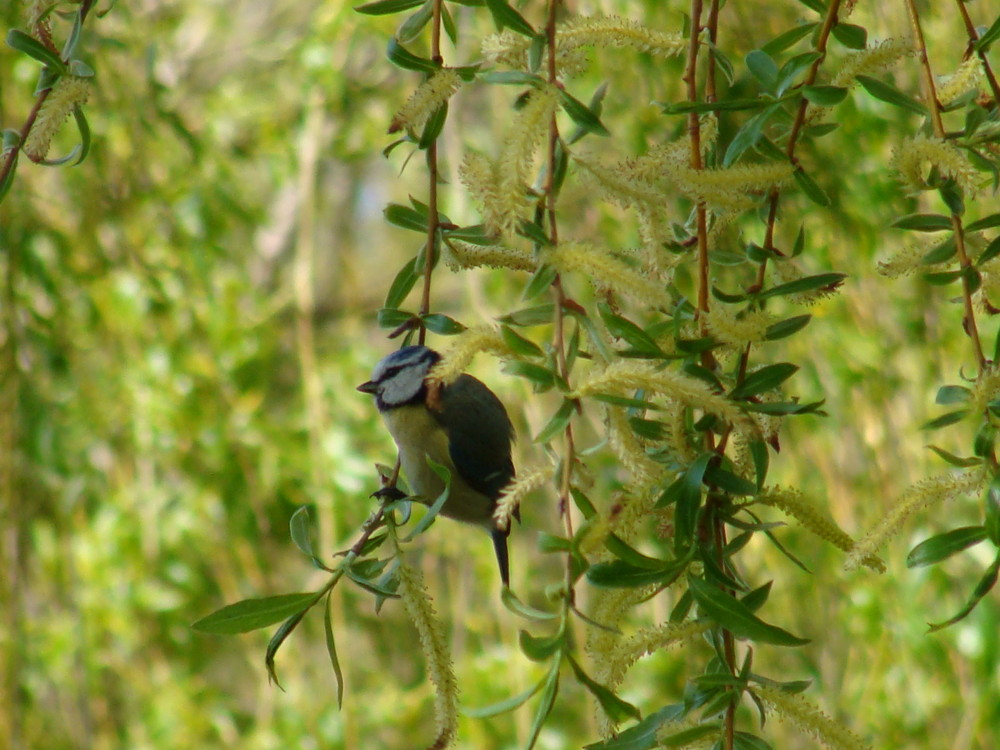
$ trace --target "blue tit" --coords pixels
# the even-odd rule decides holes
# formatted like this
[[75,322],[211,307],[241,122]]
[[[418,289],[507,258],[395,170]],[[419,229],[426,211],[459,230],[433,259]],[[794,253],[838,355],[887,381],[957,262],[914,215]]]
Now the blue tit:
[[503,585],[509,586],[507,539],[509,529],[498,529],[493,516],[500,493],[515,475],[511,452],[514,430],[504,406],[494,393],[478,379],[464,373],[449,385],[429,387],[426,379],[431,368],[441,358],[438,353],[424,346],[407,346],[383,358],[375,367],[370,380],[357,387],[359,391],[374,394],[379,411],[398,448],[402,469],[417,500],[431,504],[444,489],[444,483],[427,462],[428,457],[451,471],[450,493],[439,513],[444,516],[483,527],[491,534]]

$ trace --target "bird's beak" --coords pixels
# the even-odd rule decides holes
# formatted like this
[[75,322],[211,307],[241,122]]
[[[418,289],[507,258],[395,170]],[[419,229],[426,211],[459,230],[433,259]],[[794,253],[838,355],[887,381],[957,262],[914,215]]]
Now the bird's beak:
[[378,390],[376,382],[372,381],[367,381],[356,387],[358,391],[371,394],[375,394]]

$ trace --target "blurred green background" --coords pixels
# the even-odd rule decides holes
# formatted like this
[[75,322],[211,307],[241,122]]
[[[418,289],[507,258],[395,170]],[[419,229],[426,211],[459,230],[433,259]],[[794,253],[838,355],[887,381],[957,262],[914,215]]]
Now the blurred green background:
[[[371,507],[375,464],[395,457],[370,400],[353,389],[393,346],[373,318],[397,269],[419,249],[417,237],[383,223],[383,205],[425,195],[419,156],[404,171],[405,147],[383,159],[388,121],[419,78],[390,67],[383,52],[396,20],[358,15],[343,3],[293,0],[139,0],[90,19],[81,49],[99,73],[87,110],[94,136],[91,156],[79,167],[49,169],[22,163],[12,192],[0,207],[2,426],[2,737],[23,748],[415,747],[433,738],[429,691],[409,621],[392,601],[376,617],[368,594],[340,586],[333,617],[348,691],[339,711],[318,613],[310,616],[278,655],[283,692],[265,679],[266,631],[228,639],[195,634],[188,624],[229,601],[313,588],[324,580],[290,542],[287,520],[299,506],[311,506],[324,555],[349,546]],[[902,194],[886,167],[894,147],[918,128],[917,119],[856,92],[833,115],[842,126],[803,157],[835,202],[827,211],[790,196],[781,242],[790,244],[800,221],[808,228],[807,270],[849,273],[841,294],[817,307],[809,329],[766,354],[803,365],[794,383],[805,399],[826,398],[830,416],[791,422],[773,467],[774,481],[816,496],[854,536],[870,527],[909,483],[947,467],[927,452],[919,424],[936,414],[933,393],[974,363],[949,296],[914,279],[885,280],[874,264],[901,246],[887,224],[918,206]],[[814,572],[807,576],[763,545],[746,555],[756,580],[777,579],[768,612],[782,626],[813,639],[802,649],[757,652],[754,671],[815,682],[807,695],[878,748],[990,748],[1000,733],[1000,607],[994,594],[956,628],[928,637],[925,624],[956,611],[985,563],[974,551],[941,569],[906,571],[905,551],[932,532],[979,520],[974,499],[918,516],[885,552],[888,574],[843,573],[841,553],[790,527],[780,535]],[[518,620],[500,606],[490,546],[480,534],[441,521],[415,551],[450,635],[464,705],[482,706],[526,689],[538,671],[517,650]],[[604,116],[621,151],[673,138],[681,121],[663,117],[653,100],[679,100],[681,62],[603,51],[571,90],[584,101],[602,80],[611,82]],[[465,147],[491,148],[509,118],[509,101],[485,99],[453,110],[444,137],[444,208],[456,221],[476,221],[454,173]],[[450,274],[443,269],[435,281],[438,308],[474,326],[515,307],[524,279],[506,272]],[[724,8],[719,44],[735,61],[812,12],[797,3],[750,2]],[[536,531],[559,529],[552,497],[538,492],[513,537],[514,589],[535,602],[560,573],[536,548]],[[529,438],[544,424],[550,405],[485,360],[475,370],[508,403],[520,435],[518,464],[542,460]],[[687,677],[681,651],[651,657],[633,670],[623,697],[651,709],[678,698]],[[538,747],[575,747],[598,738],[591,699],[567,682]],[[0,49],[0,124],[18,128],[31,105],[38,64],[6,47]],[[922,3],[935,70],[949,74],[962,59],[964,32],[948,3]],[[579,189],[566,192],[564,213],[610,244],[635,242],[635,227]],[[462,719],[461,748],[516,748],[530,725],[529,710],[489,720]],[[572,2],[576,12],[618,12],[664,30],[681,31],[685,2]],[[875,4],[851,17],[875,39],[908,35],[901,7]],[[463,38],[444,53],[450,63],[477,59],[485,13],[454,5]],[[767,725],[775,748],[814,747],[791,728]],[[961,453],[971,438],[959,429],[934,437],[939,446]],[[21,3],[5,3],[0,13],[5,31],[25,22]],[[888,76],[916,95],[916,68],[908,63]],[[969,3],[978,23],[990,24],[987,2]],[[72,148],[72,127],[66,127],[54,150]],[[598,458],[599,481],[608,481],[614,467]]]

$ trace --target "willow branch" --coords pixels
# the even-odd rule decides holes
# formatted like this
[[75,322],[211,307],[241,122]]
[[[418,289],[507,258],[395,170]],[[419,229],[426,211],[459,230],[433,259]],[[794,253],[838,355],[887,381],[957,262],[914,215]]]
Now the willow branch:
[[[436,139],[428,145],[426,157],[428,173],[428,213],[427,236],[425,246],[422,293],[419,311],[421,316],[429,314],[431,307],[432,272],[436,260],[437,238],[440,226],[438,204],[439,167],[438,160],[438,140]],[[431,58],[437,65],[443,62],[441,51],[442,0],[433,0],[431,26]],[[423,345],[426,340],[426,328],[421,324],[418,335],[418,342]]]
[[[906,0],[906,6],[919,59],[924,96],[931,120],[935,137],[944,140],[946,136],[941,109],[937,96],[933,73],[929,60],[926,44],[921,27],[919,13],[913,0]],[[979,371],[983,371],[987,364],[981,342],[972,299],[973,291],[971,281],[966,273],[961,273],[964,311],[963,328],[972,341]],[[964,230],[961,216],[952,210],[951,219],[956,247],[956,252],[960,266],[963,271],[972,265],[965,245]]]
[[992,68],[985,50],[981,49],[976,50],[975,47],[980,37],[966,7],[966,3],[961,0],[956,0],[957,5],[968,35],[969,41],[968,54],[974,50],[981,62],[984,72],[993,95],[993,99],[996,106],[1000,106],[1000,85]]

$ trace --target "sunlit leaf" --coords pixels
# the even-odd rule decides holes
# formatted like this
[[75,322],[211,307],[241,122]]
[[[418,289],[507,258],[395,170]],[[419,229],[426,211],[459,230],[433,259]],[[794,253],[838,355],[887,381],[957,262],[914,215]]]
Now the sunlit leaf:
[[795,646],[807,644],[810,640],[797,637],[779,627],[766,623],[758,618],[744,604],[715,586],[692,575],[688,581],[689,588],[695,600],[704,613],[736,636],[759,642],[782,646]]
[[934,536],[920,543],[911,550],[906,559],[906,565],[911,568],[932,565],[942,561],[980,542],[986,538],[986,529],[982,526],[960,527],[948,532]]
[[229,605],[193,623],[190,628],[202,632],[216,634],[234,634],[247,632],[277,623],[297,613],[305,611],[317,602],[316,592],[307,592],[248,599]]

